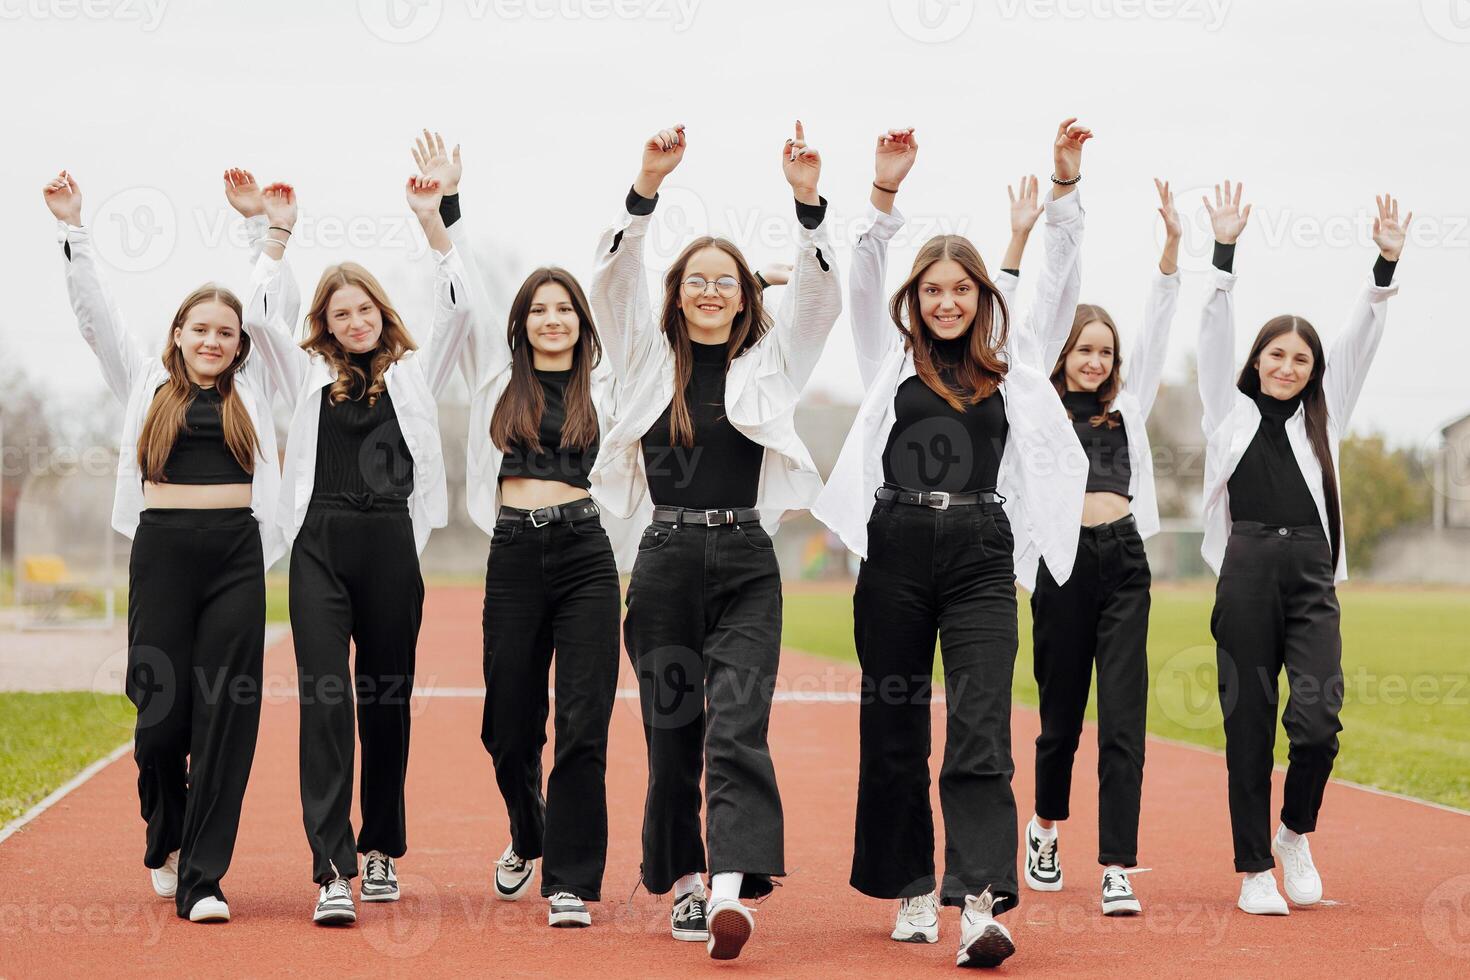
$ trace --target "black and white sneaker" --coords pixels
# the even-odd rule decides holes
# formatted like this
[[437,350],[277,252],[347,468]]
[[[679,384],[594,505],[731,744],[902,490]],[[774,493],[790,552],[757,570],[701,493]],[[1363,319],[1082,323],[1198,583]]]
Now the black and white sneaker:
[[1033,890],[1048,892],[1060,891],[1064,885],[1058,850],[1059,836],[1054,827],[1052,835],[1044,835],[1033,819],[1026,826],[1027,857],[1024,878],[1026,885]]
[[321,925],[350,925],[356,922],[355,906],[353,901],[350,880],[338,876],[320,888],[318,900],[313,917],[314,922]]
[[549,897],[548,925],[552,927],[584,927],[592,925],[590,914],[584,902],[573,893],[559,892]]
[[962,938],[956,962],[957,967],[996,967],[1015,952],[1015,945],[1007,929],[993,918],[994,899],[988,886],[981,895],[967,895],[961,920]]
[[363,879],[360,886],[361,899],[365,902],[390,902],[399,900],[400,893],[394,860],[377,850],[367,852],[364,856]]
[[1109,866],[1103,871],[1101,906],[1104,915],[1110,916],[1133,915],[1141,912],[1141,905],[1132,891],[1129,879],[1129,871],[1117,866]]
[[494,887],[496,898],[505,901],[518,901],[527,891],[531,884],[535,868],[535,861],[531,859],[523,859],[514,852],[513,845],[508,845],[495,867],[494,878]]
[[676,897],[671,916],[671,928],[672,936],[675,940],[689,942],[707,942],[709,938],[707,915],[707,896],[702,882],[693,890],[685,895]]

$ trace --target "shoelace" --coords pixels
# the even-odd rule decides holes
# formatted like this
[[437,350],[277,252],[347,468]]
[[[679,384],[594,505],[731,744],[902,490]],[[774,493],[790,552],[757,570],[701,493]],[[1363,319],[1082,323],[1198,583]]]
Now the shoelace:
[[326,888],[326,899],[344,898],[351,901],[351,893],[349,884],[347,879],[338,877],[329,882]]
[[382,878],[387,879],[388,859],[379,852],[371,852],[368,857],[366,863],[366,875],[367,879]]
[[965,914],[987,917],[991,917],[993,907],[995,903],[995,898],[992,894],[988,885],[981,894],[966,896],[965,905]]
[[1048,873],[1055,872],[1057,868],[1056,859],[1056,854],[1058,838],[1054,836],[1048,839],[1037,838],[1038,843],[1037,850],[1037,865],[1039,870]]
[[[1310,854],[1305,836],[1298,843],[1279,846],[1279,850],[1285,860],[1287,874],[1296,877],[1308,873],[1311,866]],[[1278,837],[1278,845],[1283,844]]]
[[1245,891],[1249,893],[1248,897],[1252,899],[1261,899],[1269,897],[1278,896],[1279,894],[1274,876],[1268,875],[1247,877],[1245,887]]
[[501,867],[508,871],[517,873],[523,870],[525,866],[525,860],[521,858],[512,850],[507,850],[496,863]]
[[563,892],[559,892],[550,896],[549,903],[553,905],[565,903],[572,904],[583,904],[579,898],[571,893]]
[[1127,893],[1131,891],[1127,872],[1115,870],[1109,870],[1104,873],[1103,892]]
[[923,895],[910,897],[902,899],[903,905],[901,914],[906,917],[912,917],[916,914],[926,912],[936,914],[938,909],[937,899],[933,893],[928,893]]
[[696,903],[700,906],[699,914],[705,914],[705,896],[702,889],[697,889],[682,897],[674,906],[673,915],[674,919],[682,921],[694,916],[694,907]]

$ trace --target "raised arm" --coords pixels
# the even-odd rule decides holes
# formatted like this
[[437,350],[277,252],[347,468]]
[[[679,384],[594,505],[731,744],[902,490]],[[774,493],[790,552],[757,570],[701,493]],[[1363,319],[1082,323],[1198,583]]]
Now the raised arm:
[[1341,430],[1345,428],[1355,406],[1383,333],[1386,321],[1387,300],[1398,291],[1392,283],[1396,265],[1406,240],[1407,229],[1412,218],[1411,212],[1400,222],[1398,201],[1386,194],[1376,198],[1378,214],[1374,221],[1373,236],[1380,253],[1373,271],[1374,283],[1363,290],[1353,308],[1347,324],[1327,352],[1323,380],[1323,387],[1330,418]]
[[626,199],[624,211],[603,234],[598,243],[589,301],[601,341],[617,380],[625,382],[645,363],[656,344],[664,343],[649,299],[643,257],[644,240],[662,182],[681,161],[688,141],[682,124],[658,132],[644,142],[641,168]]
[[244,329],[252,338],[255,355],[260,357],[277,392],[288,410],[293,412],[311,356],[295,341],[295,322],[286,318],[291,311],[287,297],[299,294],[290,269],[283,258],[297,218],[297,202],[294,190],[289,184],[275,183],[263,189],[262,199],[269,228],[253,270],[250,295],[245,307]]
[[1179,283],[1177,271],[1177,256],[1182,228],[1168,183],[1154,180],[1160,200],[1159,213],[1164,222],[1165,240],[1157,272],[1152,278],[1143,317],[1142,328],[1123,378],[1125,388],[1139,400],[1145,419],[1150,412],[1157,394],[1167,356],[1170,330],[1177,306]]
[[1212,434],[1232,410],[1237,390],[1234,378],[1235,370],[1233,289],[1236,277],[1232,269],[1235,245],[1248,220],[1251,205],[1240,206],[1244,186],[1227,181],[1222,195],[1221,186],[1216,184],[1214,206],[1206,196],[1204,202],[1210,216],[1215,242],[1213,270],[1202,315],[1197,355],[1197,375],[1203,410],[1203,427],[1206,435]]
[[889,314],[886,277],[888,243],[906,220],[895,206],[896,195],[916,160],[917,144],[914,128],[890,129],[878,137],[875,152],[875,177],[870,194],[871,206],[857,230],[849,282],[849,317],[862,385],[865,390],[873,381],[885,356],[903,341]]
[[835,257],[825,222],[827,203],[816,191],[822,162],[816,149],[806,144],[802,122],[797,120],[794,138],[787,140],[782,150],[783,171],[793,191],[799,224],[797,252],[789,285],[773,318],[771,341],[779,346],[786,373],[798,391],[805,386],[820,357],[827,338],[841,310],[841,288],[834,262]]
[[[223,177],[225,195],[230,205],[246,219],[248,239],[253,268],[258,262],[271,238],[288,241],[292,230],[278,227],[273,228],[265,210],[264,195],[252,173],[242,168],[232,168],[225,171]],[[284,274],[266,277],[265,286],[268,291],[265,300],[268,312],[279,310],[281,322],[292,328],[301,320],[301,298],[295,277],[287,270]]]
[[[1049,376],[1070,333],[1081,290],[1080,250],[1084,227],[1084,214],[1075,188],[1081,177],[1080,167],[1082,148],[1093,136],[1090,129],[1070,117],[1059,124],[1053,143],[1053,186],[1043,207],[1046,217],[1043,265],[1030,306],[1020,324],[1016,353],[1022,361],[1028,360],[1026,345],[1034,343],[1031,365]],[[1015,264],[1006,267],[1018,269],[1020,258],[1017,254]]]
[[147,355],[138,349],[102,280],[92,248],[89,230],[81,225],[82,194],[76,180],[65,170],[44,187],[43,192],[48,208],[59,223],[59,236],[66,262],[66,282],[69,298],[82,335],[97,357],[107,386],[120,401],[127,402],[132,382],[146,369]]
[[429,334],[420,345],[419,356],[424,359],[423,371],[431,394],[437,398],[451,378],[463,355],[469,330],[469,305],[465,283],[465,272],[457,251],[452,244],[440,210],[443,194],[438,178],[414,174],[408,178],[406,185],[407,199],[430,245],[435,268],[433,289],[434,313]]

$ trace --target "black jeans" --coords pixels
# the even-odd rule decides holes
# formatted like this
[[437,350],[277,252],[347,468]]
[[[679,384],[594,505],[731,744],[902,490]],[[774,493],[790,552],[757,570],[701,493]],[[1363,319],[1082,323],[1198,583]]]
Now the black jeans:
[[[357,874],[357,853],[377,850],[397,859],[406,852],[404,788],[410,737],[410,705],[424,592],[410,516],[404,501],[322,496],[313,498],[291,554],[289,589],[291,618],[300,689],[300,784],[304,824],[313,856],[312,878],[321,885],[337,876],[351,878]],[[354,838],[351,820],[354,755],[354,714],[362,751],[360,801],[362,832]],[[355,660],[349,668],[349,641],[355,645]]]
[[1336,597],[1331,549],[1321,526],[1282,527],[1237,520],[1232,527],[1218,581],[1210,627],[1216,641],[1220,701],[1224,720],[1230,808],[1236,871],[1257,872],[1272,869],[1270,807],[1278,699],[1278,677],[1284,665],[1288,678],[1289,700],[1281,719],[1290,743],[1281,822],[1293,832],[1304,834],[1315,830],[1319,809],[1337,751],[1342,699],[1340,608]]
[[965,896],[990,888],[999,912],[1016,906],[1017,833],[1010,737],[1011,685],[1019,638],[1010,524],[998,503],[957,507],[944,510],[879,501],[868,524],[869,554],[859,573],[854,596],[855,643],[864,676],[860,713],[860,765],[851,886],[877,899],[908,897],[935,891],[934,838],[928,759],[931,747],[930,698],[936,632],[941,645],[945,678],[946,743],[939,781],[945,832],[945,874],[938,891],[944,905],[962,905]]
[[1135,867],[1144,759],[1148,684],[1147,644],[1151,575],[1142,539],[1131,515],[1113,523],[1082,528],[1073,571],[1065,585],[1058,585],[1042,561],[1032,599],[1034,670],[1040,693],[1041,732],[1036,741],[1036,815],[1047,820],[1067,820],[1074,758],[1078,746],[1095,663],[1098,689],[1099,864]]
[[[771,877],[784,875],[784,826],[781,802],[767,740],[769,716],[779,658],[782,615],[781,581],[772,541],[758,523],[710,527],[653,522],[644,532],[628,589],[624,639],[638,677],[650,774],[644,815],[642,881],[650,893],[664,894],[680,876],[695,872],[744,872],[741,897],[759,897],[772,891]],[[700,831],[700,772],[706,771],[708,865]]]
[[[498,786],[507,806],[514,852],[524,858],[543,858],[542,896],[568,891],[587,901],[599,901],[607,847],[606,767],[608,731],[616,693],[618,665],[620,587],[611,545],[597,516],[581,520],[540,526],[505,520],[495,526],[487,566],[483,623],[486,698],[480,739],[492,757]],[[543,800],[541,763],[549,709],[547,681],[555,652],[555,757]]]
[[180,850],[176,913],[183,918],[201,897],[225,898],[219,884],[231,861],[259,726],[265,627],[265,586],[260,530],[250,508],[219,509],[146,509],[140,517],[129,564],[127,695],[137,709],[135,745],[141,813],[147,824],[144,864],[150,868],[162,867],[171,851]]

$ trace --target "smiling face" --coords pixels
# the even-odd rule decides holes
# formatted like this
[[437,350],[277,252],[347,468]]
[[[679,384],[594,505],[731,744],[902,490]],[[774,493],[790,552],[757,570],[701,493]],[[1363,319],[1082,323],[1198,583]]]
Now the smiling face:
[[[737,314],[745,308],[736,260],[721,248],[707,246],[691,255],[682,272],[679,299],[680,309],[694,339],[723,332],[727,334]],[[689,281],[695,277],[705,280],[701,290]]]
[[1113,373],[1116,350],[1112,330],[1102,321],[1095,320],[1086,324],[1079,333],[1075,344],[1066,356],[1064,369],[1068,391],[1096,392]]
[[374,350],[378,345],[383,326],[381,310],[364,289],[357,285],[347,284],[335,290],[327,303],[326,314],[327,329],[340,346],[349,353],[363,353]]
[[1261,392],[1277,399],[1287,400],[1301,393],[1311,378],[1315,363],[1311,348],[1305,339],[1294,331],[1289,330],[1278,335],[1268,342],[1257,359],[1255,366],[1259,374]]
[[241,325],[239,317],[231,307],[216,298],[194,304],[186,313],[183,324],[173,331],[173,342],[180,349],[190,380],[207,387],[236,360],[241,349]]
[[980,294],[979,284],[972,279],[961,264],[953,259],[943,258],[932,263],[921,275],[917,284],[920,314],[926,328],[936,339],[949,340],[962,336],[975,320]]
[[570,293],[558,282],[546,282],[537,287],[525,318],[528,339],[533,349],[539,353],[553,355],[570,351],[577,343],[580,331],[580,321]]

